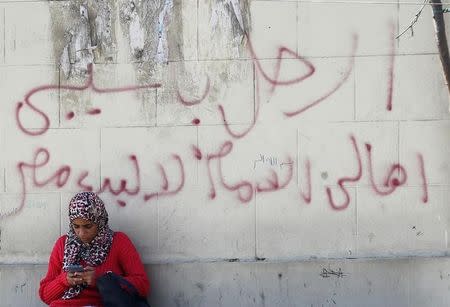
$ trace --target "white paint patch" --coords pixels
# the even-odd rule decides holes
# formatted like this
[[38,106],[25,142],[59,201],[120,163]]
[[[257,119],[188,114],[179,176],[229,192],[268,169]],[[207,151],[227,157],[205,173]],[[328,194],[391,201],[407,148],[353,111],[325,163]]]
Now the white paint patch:
[[145,31],[142,25],[140,17],[137,11],[137,8],[133,1],[131,1],[122,8],[122,15],[124,19],[128,23],[128,32],[130,49],[134,57],[139,58],[143,55],[144,48],[145,42]]
[[[230,30],[231,28],[231,21],[229,21],[229,15],[226,8],[226,5],[231,5],[233,12],[235,16],[238,21],[242,31],[244,32],[244,25],[241,11],[240,7],[239,0],[227,0],[221,1],[216,3],[215,7],[214,7],[210,22],[214,32],[217,27],[219,20],[223,20],[221,26],[225,26],[225,22]],[[227,22],[223,21],[227,20]]]
[[63,52],[60,59],[60,66],[63,72],[66,77],[69,76],[71,69],[71,65],[69,55],[69,49],[67,44],[64,48]]
[[[228,14],[226,10],[225,6],[223,2],[217,2],[214,7],[212,13],[210,21],[210,25],[211,25],[213,32],[212,30],[213,36],[218,26],[223,31],[231,31],[231,22],[227,22],[228,20]],[[220,21],[220,26],[219,24]]]
[[240,7],[239,0],[228,0],[232,5],[234,13],[238,21],[242,31],[244,32],[244,27],[243,20]]
[[129,34],[130,40],[130,47],[132,51],[135,56],[141,54],[144,49],[144,30],[141,24],[140,18],[136,11],[133,11],[130,16]]
[[80,7],[80,20],[74,28],[69,31],[70,39],[68,43],[64,48],[60,61],[61,67],[66,77],[76,74],[84,74],[87,72],[87,68],[89,64],[93,63],[94,58],[92,50],[96,47],[91,46],[90,27],[88,17],[87,4],[85,1]]
[[167,29],[167,24],[171,14],[173,6],[173,0],[166,0],[163,8],[159,15],[157,28],[158,38],[158,44],[157,48],[156,57],[157,62],[162,63],[168,61],[168,52]]
[[240,29],[244,32],[244,26],[242,14],[239,2],[239,0],[226,0],[222,1],[217,1],[213,8],[210,21],[210,24],[212,28],[212,35],[215,35],[216,31],[220,31],[222,34],[222,39],[228,40],[224,42],[226,48],[232,49],[232,56],[239,56],[239,47],[242,37],[238,35],[239,36],[233,36],[233,24],[231,18],[230,13],[227,7],[231,7],[233,9],[233,13],[238,21]]
[[98,56],[103,56],[106,61],[111,61],[115,58],[116,48],[115,44],[113,40],[113,33],[112,16],[111,7],[108,1],[102,2],[97,2],[97,16],[95,19],[95,31],[96,35],[95,39],[92,39],[92,44],[95,44],[98,49],[96,50],[100,50],[101,54],[99,52]]

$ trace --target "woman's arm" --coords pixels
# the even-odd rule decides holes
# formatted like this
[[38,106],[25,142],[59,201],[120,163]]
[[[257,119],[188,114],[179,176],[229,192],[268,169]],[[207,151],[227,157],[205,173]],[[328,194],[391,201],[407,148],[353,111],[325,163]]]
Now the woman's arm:
[[39,295],[43,302],[49,305],[53,301],[61,298],[63,294],[69,287],[67,279],[67,273],[62,270],[62,263],[65,237],[61,237],[55,244],[52,251],[49,261],[48,270],[46,276],[40,281]]
[[135,286],[141,296],[145,297],[149,294],[150,288],[150,283],[147,276],[144,266],[141,261],[140,256],[135,247],[126,234],[120,232],[115,235],[120,237],[120,242],[121,244],[119,254],[119,261],[122,268],[124,272],[124,277]]

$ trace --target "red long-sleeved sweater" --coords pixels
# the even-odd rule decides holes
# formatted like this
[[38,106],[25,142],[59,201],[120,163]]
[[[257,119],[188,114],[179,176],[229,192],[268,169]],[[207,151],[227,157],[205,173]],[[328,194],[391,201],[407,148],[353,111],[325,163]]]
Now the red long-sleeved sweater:
[[[52,307],[65,306],[102,306],[98,290],[95,285],[82,290],[80,294],[72,299],[66,300],[60,299],[69,286],[66,276],[67,272],[62,271],[64,250],[66,234],[57,240],[50,257],[47,275],[40,281],[39,295],[44,302]],[[94,269],[97,277],[109,271],[111,271],[124,277],[135,286],[141,296],[147,296],[151,287],[139,255],[137,251],[127,235],[121,232],[115,232],[110,251],[105,261]]]

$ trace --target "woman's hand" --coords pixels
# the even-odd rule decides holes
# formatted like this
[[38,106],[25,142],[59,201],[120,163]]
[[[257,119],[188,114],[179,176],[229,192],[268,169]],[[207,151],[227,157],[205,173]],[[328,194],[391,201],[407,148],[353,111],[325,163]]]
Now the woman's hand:
[[70,286],[74,286],[83,284],[83,282],[84,282],[80,272],[68,272],[66,276],[67,281],[69,285]]
[[89,286],[95,286],[95,269],[92,267],[88,266],[84,268],[84,272],[78,273],[81,274],[81,275],[83,282],[84,283]]
[[84,272],[68,272],[67,275],[67,280],[69,285],[72,286],[81,285],[94,286],[95,284],[95,269],[92,267],[88,266],[84,268]]

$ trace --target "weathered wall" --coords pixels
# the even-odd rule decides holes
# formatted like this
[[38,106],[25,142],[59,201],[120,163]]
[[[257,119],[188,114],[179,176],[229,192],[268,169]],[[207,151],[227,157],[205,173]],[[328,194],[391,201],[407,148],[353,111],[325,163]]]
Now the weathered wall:
[[450,122],[448,98],[435,43],[430,8],[425,8],[412,36],[408,33],[396,41],[395,36],[408,26],[421,6],[397,2],[314,2],[241,0],[41,1],[0,1],[0,286],[1,306],[41,306],[36,291],[54,241],[67,231],[67,202],[77,190],[95,190],[106,200],[112,228],[128,233],[139,250],[154,284],[151,302],[159,306],[261,306],[448,306],[449,299],[448,241],[450,185]]

